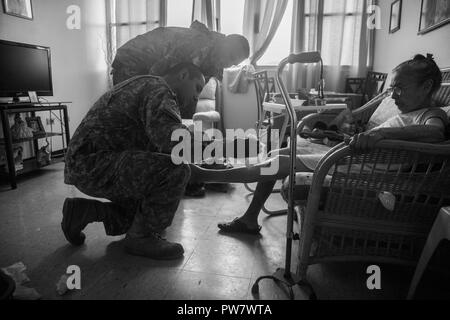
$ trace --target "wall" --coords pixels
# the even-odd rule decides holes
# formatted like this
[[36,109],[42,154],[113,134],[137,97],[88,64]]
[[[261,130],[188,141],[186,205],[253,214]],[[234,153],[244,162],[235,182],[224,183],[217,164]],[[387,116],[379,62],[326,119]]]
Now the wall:
[[[0,39],[41,45],[51,47],[52,70],[54,97],[46,97],[50,101],[69,101],[74,102],[69,107],[70,129],[72,134],[90,107],[107,89],[107,67],[105,59],[106,45],[105,4],[104,0],[32,0],[34,20],[27,20],[4,14],[2,9],[0,15]],[[81,30],[69,30],[66,26],[66,21],[69,16],[66,12],[69,5],[78,5],[81,9]]]
[[441,68],[450,67],[450,23],[423,35],[418,35],[421,0],[402,0],[402,7],[401,25],[400,30],[392,34],[389,34],[389,23],[391,0],[379,0],[379,4],[381,8],[382,25],[382,29],[376,31],[375,41],[375,50],[374,71],[390,73],[397,65],[419,53],[424,54],[429,53],[433,53],[437,63]]

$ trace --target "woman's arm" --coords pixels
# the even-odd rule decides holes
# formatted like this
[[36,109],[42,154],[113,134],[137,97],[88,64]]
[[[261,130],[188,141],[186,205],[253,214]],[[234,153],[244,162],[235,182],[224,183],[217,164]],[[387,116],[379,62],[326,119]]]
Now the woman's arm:
[[[410,126],[399,128],[381,128],[375,131],[379,133],[386,139],[412,141],[432,143],[443,142],[441,141],[445,140],[444,127],[441,120],[437,119],[431,119],[424,125],[418,125]],[[440,122],[441,126],[437,124]]]
[[356,150],[361,151],[369,150],[374,147],[377,142],[384,139],[397,140],[411,141],[429,143],[437,143],[445,140],[445,130],[443,122],[437,118],[432,118],[427,121],[425,125],[416,125],[398,128],[377,128],[357,135],[352,138],[349,145]]

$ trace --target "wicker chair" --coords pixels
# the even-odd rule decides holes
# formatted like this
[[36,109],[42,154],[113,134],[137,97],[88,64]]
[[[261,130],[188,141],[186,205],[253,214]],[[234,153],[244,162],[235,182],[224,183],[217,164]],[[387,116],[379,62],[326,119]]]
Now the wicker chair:
[[[431,227],[440,208],[450,204],[450,141],[440,144],[430,144],[388,140],[379,142],[376,149],[364,154],[355,154],[345,143],[332,148],[327,155],[321,159],[314,173],[307,200],[296,202],[296,209],[300,239],[297,273],[300,279],[305,280],[308,266],[316,263],[332,261],[364,261],[416,265]],[[381,94],[364,106],[353,112],[354,118],[365,124],[386,94]],[[435,96],[444,105],[450,105],[450,69],[443,70],[445,82]],[[336,116],[324,114],[316,114],[305,117],[299,124],[299,131],[305,126],[311,127],[318,121],[329,122]],[[392,211],[383,206],[378,197],[383,191],[395,196],[395,206]],[[302,173],[298,173],[295,180],[301,180]]]

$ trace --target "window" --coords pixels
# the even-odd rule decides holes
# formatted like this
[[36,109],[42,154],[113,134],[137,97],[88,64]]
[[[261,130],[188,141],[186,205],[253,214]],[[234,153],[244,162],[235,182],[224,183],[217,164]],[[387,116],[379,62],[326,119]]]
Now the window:
[[287,6],[282,20],[279,26],[272,41],[263,56],[258,60],[258,65],[263,66],[274,66],[279,64],[279,62],[290,54],[291,34],[292,23],[293,9],[293,1],[289,0],[289,2]]
[[164,22],[160,19],[163,6],[162,4],[163,0],[106,0],[106,7],[108,31],[108,59],[111,65],[117,49],[129,40],[139,35],[147,32],[159,26]]
[[193,0],[167,0],[167,26],[188,27],[191,25],[193,5]]
[[[306,50],[315,50],[317,47],[312,48],[311,43],[317,43],[317,39],[320,39],[320,50],[325,64],[330,65],[357,65],[359,57],[359,47],[354,44],[359,43],[361,35],[362,17],[364,5],[363,1],[357,0],[320,0],[318,1],[312,1],[314,5],[323,6],[323,13],[318,19],[316,13],[311,11],[311,1],[306,1],[305,12],[305,44]],[[310,19],[316,19],[316,23],[322,17],[322,33],[320,37],[315,34],[316,30],[310,30],[311,26]],[[316,38],[310,40],[310,36]]]
[[[295,16],[295,19],[300,19],[302,27],[304,31],[303,46],[303,51],[320,50],[325,64],[330,65],[358,65],[360,48],[354,43],[359,43],[361,38],[362,23],[362,19],[364,7],[364,2],[360,0],[304,0],[304,17]],[[276,33],[266,52],[258,62],[259,65],[267,66],[276,65],[284,58],[289,55],[291,46],[291,34],[293,11],[293,0],[289,0],[284,16]],[[319,29],[321,30],[321,35],[316,35]]]
[[360,47],[354,44],[360,42],[362,26],[363,1],[357,0],[324,0],[324,10],[322,32],[321,51],[324,62],[329,65],[357,65],[359,62],[359,57]]
[[220,32],[226,34],[243,34],[243,26],[244,10],[245,0],[224,0],[220,2],[220,22],[221,28]]

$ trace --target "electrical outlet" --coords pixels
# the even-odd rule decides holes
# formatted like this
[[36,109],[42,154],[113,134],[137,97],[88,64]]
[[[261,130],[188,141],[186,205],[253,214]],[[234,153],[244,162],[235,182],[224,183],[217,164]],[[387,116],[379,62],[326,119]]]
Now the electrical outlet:
[[46,120],[46,124],[49,125],[54,124],[54,119],[51,119],[47,118]]

